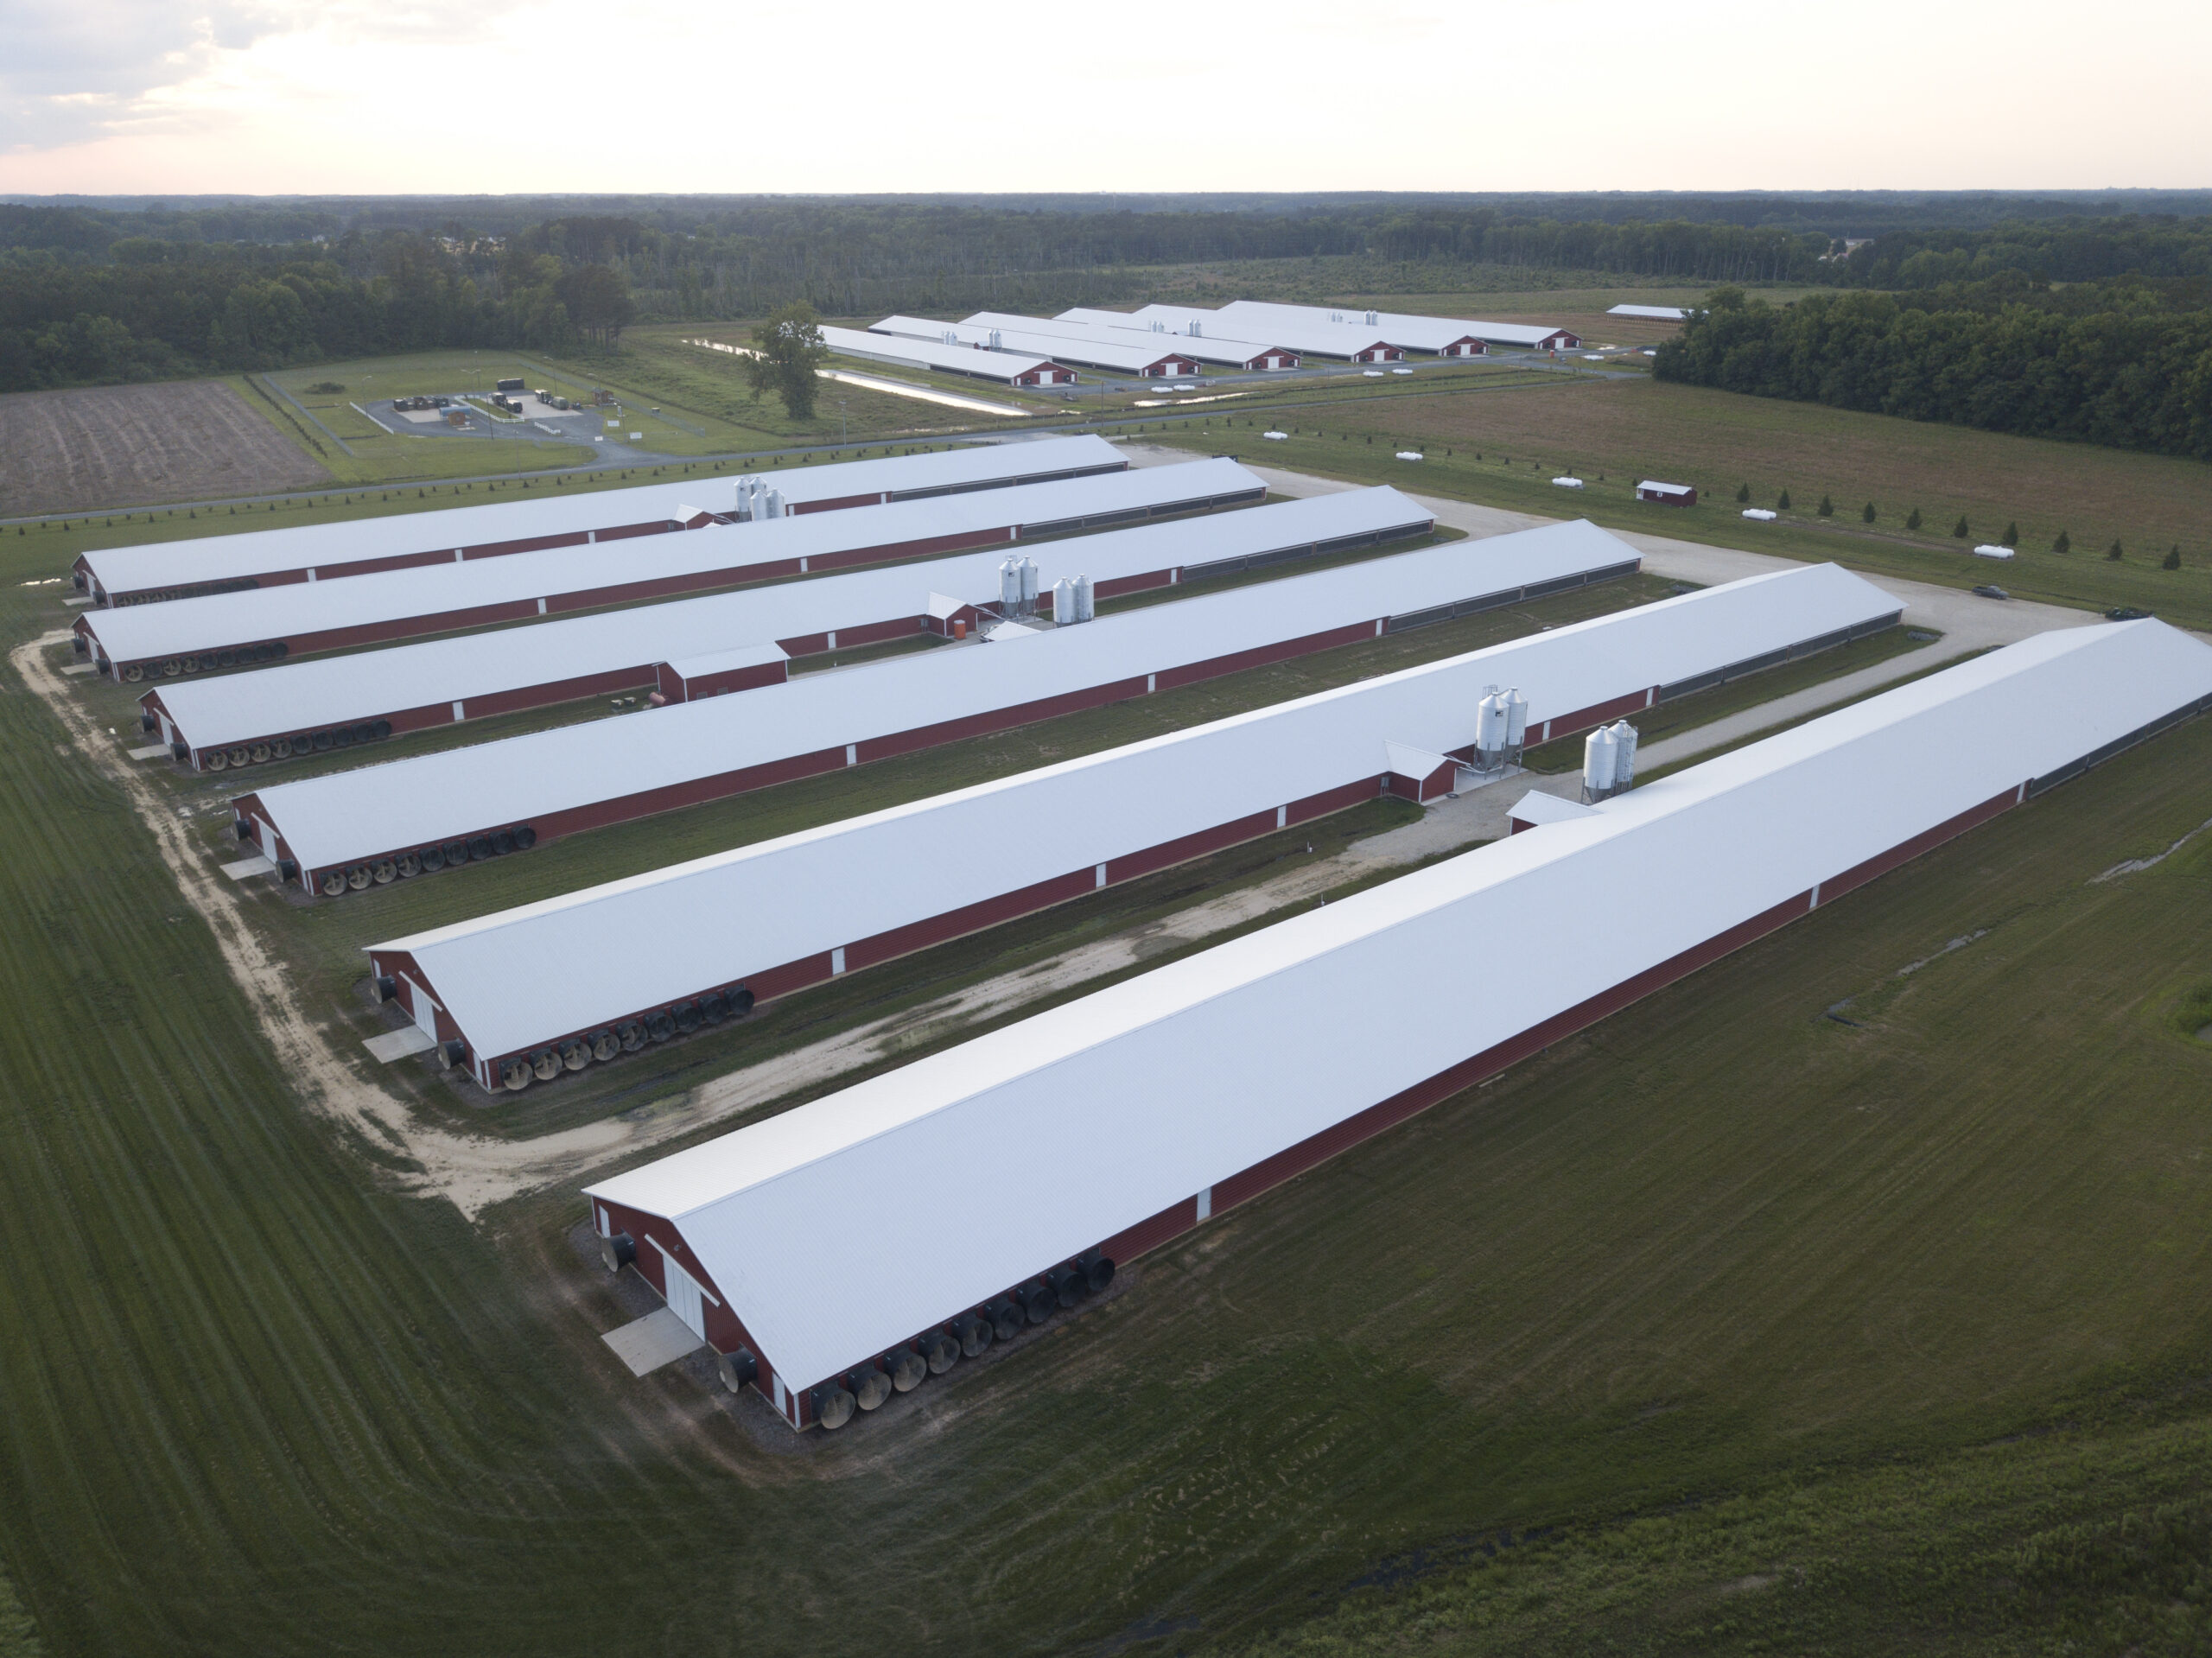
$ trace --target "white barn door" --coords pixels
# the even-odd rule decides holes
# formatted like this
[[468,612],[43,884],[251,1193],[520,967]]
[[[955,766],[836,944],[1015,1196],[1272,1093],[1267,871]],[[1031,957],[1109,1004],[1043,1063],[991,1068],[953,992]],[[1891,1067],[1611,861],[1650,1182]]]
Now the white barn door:
[[676,1312],[688,1328],[703,1342],[706,1337],[702,1288],[681,1265],[664,1252],[662,1256],[668,1306]]

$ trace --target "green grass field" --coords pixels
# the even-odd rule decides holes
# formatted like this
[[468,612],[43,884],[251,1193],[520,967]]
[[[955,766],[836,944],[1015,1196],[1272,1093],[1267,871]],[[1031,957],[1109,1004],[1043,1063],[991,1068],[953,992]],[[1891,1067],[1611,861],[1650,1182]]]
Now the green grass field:
[[[276,1068],[114,792],[62,754],[40,703],[0,697],[7,910],[0,986],[20,1014],[0,1037],[0,1206],[16,1269],[0,1287],[0,1464],[6,1564],[54,1652],[509,1651],[703,1645],[792,1654],[857,1644],[1042,1653],[1130,1634],[1125,1651],[1198,1650],[1388,1595],[1353,1585],[1424,1545],[1644,1514],[1805,1490],[1845,1515],[1878,1506],[1896,1527],[1993,1525],[2061,1434],[2150,1459],[2160,1422],[2205,1423],[2193,1378],[2207,1356],[2211,1053],[2174,1024],[2212,977],[2204,940],[2212,842],[2103,885],[2087,879],[2212,817],[2212,723],[2139,750],[1219,1223],[1135,1272],[1128,1291],[1046,1340],[918,1394],[906,1420],[832,1441],[758,1446],[682,1374],[632,1382],[595,1341],[622,1313],[564,1242],[577,1205],[561,1191],[507,1206],[482,1229],[386,1189],[370,1153],[333,1134]],[[1640,1610],[1639,1629],[1685,1628],[1669,1583],[1591,1570],[1559,1576],[1548,1614],[1562,1641]],[[1956,1604],[1927,1595],[1879,1611],[1878,1651]],[[1839,1617],[1885,1586],[1872,1572],[1808,1578]],[[2040,1604],[1993,1579],[1980,1617],[2025,1630]],[[2069,1511],[2108,1521],[2124,1497],[2088,1490]],[[1980,930],[1986,935],[1902,981],[1897,969]],[[1859,1029],[1822,1017],[1851,999]]]
[[[1263,464],[1400,486],[1547,516],[1586,516],[1610,526],[1815,559],[1960,587],[1994,581],[2017,594],[2083,607],[2138,607],[2191,627],[2212,625],[2212,467],[2196,461],[2004,435],[1653,382],[1554,377],[1547,383],[1444,397],[1394,394],[1386,401],[1298,409],[1289,441],[1261,441],[1268,415],[1241,410],[1198,433],[1164,432],[1161,440]],[[1684,510],[1636,502],[1633,486],[1648,476],[1698,486],[1700,505]],[[1793,506],[1771,524],[1743,520],[1735,494],[1747,482],[1755,505],[1771,509],[1786,489]],[[2018,526],[2018,556],[2003,563],[1972,556],[1973,545],[1999,540],[2010,524]],[[1548,480],[1572,472],[1586,486],[1570,493]],[[1421,463],[1395,461],[1400,448],[1425,452]],[[2063,530],[2073,545],[2065,556],[2050,549]],[[1834,517],[1816,515],[1823,493],[1833,499]],[[2177,544],[2182,569],[2158,567]],[[1904,527],[1915,507],[1924,521],[1917,533]],[[1961,516],[1969,522],[1966,538],[1949,533]],[[1878,508],[1872,526],[1859,517],[1869,500]],[[2114,539],[2123,543],[2121,561],[2104,556]]]
[[[51,1654],[524,1653],[637,1649],[1207,1653],[2190,1650],[2203,1644],[2212,1467],[2212,831],[2137,873],[2095,879],[2212,823],[2212,720],[2188,725],[1993,823],[1138,1264],[1121,1293],[989,1363],[963,1368],[836,1438],[758,1439],[681,1369],[633,1381],[596,1338],[632,1313],[570,1246],[576,1195],[556,1189],[496,1209],[480,1227],[397,1188],[390,1151],[340,1133],[269,1051],[144,829],[11,671],[0,705],[0,1233],[12,1265],[0,1293],[0,1654]],[[370,938],[1032,765],[1414,660],[1342,652],[658,820],[652,837],[584,836],[513,860],[307,909],[251,906],[308,1007],[347,1038],[377,1027],[351,988]],[[0,539],[0,617],[15,644],[65,622],[47,578],[100,528]],[[844,986],[849,998],[917,996],[1049,946],[1052,917]],[[1464,488],[1510,506],[1562,493],[1470,467]],[[1263,845],[1185,880],[1231,886],[1287,849]],[[1188,899],[1166,881],[1115,896],[1125,919]],[[1079,1178],[1078,1149],[998,1178]],[[868,1010],[791,999],[820,1028]],[[606,1068],[641,1096],[686,1080]],[[219,807],[223,788],[180,785],[175,805]],[[1383,645],[1468,649],[1439,627]],[[884,1217],[884,1248],[937,1212]]]

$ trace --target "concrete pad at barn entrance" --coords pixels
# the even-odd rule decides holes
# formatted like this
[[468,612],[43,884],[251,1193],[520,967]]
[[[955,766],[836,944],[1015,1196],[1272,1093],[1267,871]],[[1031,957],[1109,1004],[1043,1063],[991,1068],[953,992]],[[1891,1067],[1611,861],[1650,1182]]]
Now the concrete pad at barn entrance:
[[602,1339],[636,1375],[642,1376],[685,1356],[703,1344],[701,1337],[692,1331],[674,1311],[664,1306],[630,1324],[603,1334]]
[[388,1064],[427,1051],[435,1045],[435,1039],[418,1026],[410,1026],[365,1039],[363,1045],[378,1062]]

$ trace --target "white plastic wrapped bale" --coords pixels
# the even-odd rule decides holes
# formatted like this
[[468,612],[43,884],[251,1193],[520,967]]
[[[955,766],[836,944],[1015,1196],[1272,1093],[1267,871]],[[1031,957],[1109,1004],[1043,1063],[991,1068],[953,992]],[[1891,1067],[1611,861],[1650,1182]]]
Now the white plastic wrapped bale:
[[478,1080],[489,1089],[507,1077],[508,1058],[611,1031],[626,1043],[651,1014],[722,994],[762,1002],[932,944],[1393,792],[1423,799],[1456,785],[1455,767],[1477,740],[1489,684],[1519,687],[1510,717],[1556,737],[1660,702],[1664,687],[1713,683],[1737,664],[1787,659],[1892,626],[1899,605],[1868,581],[1830,564],[1777,572],[1575,624],[1147,740],[371,947],[372,973],[397,982],[410,1010],[437,1020],[442,1039],[463,1043]]
[[[77,588],[108,605],[163,600],[217,590],[337,578],[415,565],[591,543],[694,527],[733,512],[736,504],[730,476],[694,475],[677,481],[602,491],[568,490],[548,480],[524,499],[86,551],[73,565]],[[802,514],[1122,470],[1127,460],[1106,440],[1090,435],[1027,442],[964,446],[939,452],[782,468],[764,476],[795,513]]]
[[1103,618],[1080,627],[1041,632],[766,686],[760,689],[269,787],[237,797],[232,807],[266,856],[293,866],[302,882],[324,886],[332,871],[359,873],[437,846],[444,852],[527,829],[533,842],[1140,696],[1478,610],[1633,573],[1634,550],[1597,527],[1579,521],[1478,541],[1462,541]]
[[[751,643],[773,644],[791,657],[911,637],[919,630],[950,634],[950,620],[996,598],[1000,552],[988,549],[913,564],[880,567],[274,666],[254,673],[165,678],[140,698],[148,725],[196,769],[228,769],[327,750],[340,730],[382,723],[392,735],[655,684],[655,664]],[[1109,596],[1417,536],[1433,527],[1427,511],[1389,488],[1377,487],[1033,544],[1029,556],[1055,579],[1091,571]]]
[[[659,1288],[682,1290],[666,1261],[701,1290],[704,1339],[753,1360],[757,1382],[795,1427],[848,1417],[845,1377],[895,1346],[944,1328],[1045,1280],[1076,1292],[1140,1255],[2001,813],[2108,754],[2212,705],[2212,646],[2149,620],[2046,633],[1897,689],[1600,804],[1163,967],[588,1188],[595,1225]],[[880,1221],[921,1191],[962,1189],[1012,1144],[1083,1145],[1082,1179],[1000,1183],[951,1223],[911,1229],[887,1248]]]
[[756,524],[710,525],[690,534],[648,538],[613,549],[574,546],[194,598],[159,605],[84,612],[74,623],[79,650],[127,681],[182,677],[333,651],[872,564],[1262,500],[1265,486],[1231,461],[1217,459],[989,491],[961,492],[854,511],[783,518]]

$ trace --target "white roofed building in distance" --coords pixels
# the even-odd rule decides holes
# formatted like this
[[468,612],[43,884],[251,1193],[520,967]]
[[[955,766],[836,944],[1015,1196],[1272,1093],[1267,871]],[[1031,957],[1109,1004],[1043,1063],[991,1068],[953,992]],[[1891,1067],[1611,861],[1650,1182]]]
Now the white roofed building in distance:
[[[194,769],[258,765],[495,715],[658,684],[658,664],[748,643],[778,646],[778,660],[932,632],[950,636],[956,618],[974,627],[1000,596],[1003,546],[921,562],[889,565],[296,662],[251,672],[164,679],[140,697],[143,720]],[[1258,506],[1236,512],[1020,543],[1039,570],[1039,605],[1050,613],[1055,581],[1088,575],[1099,599],[1414,537],[1428,530],[1428,512],[1394,491],[1369,489]]]
[[1165,327],[1166,338],[1218,334],[1243,342],[1260,334],[1304,356],[1335,359],[1361,364],[1402,361],[1403,349],[1387,340],[1379,329],[1339,323],[1298,313],[1300,308],[1276,308],[1294,314],[1266,318],[1233,314],[1225,308],[1217,312],[1195,307],[1149,304],[1130,314],[1137,329],[1147,331],[1155,321]]
[[1033,353],[978,350],[965,345],[945,345],[940,336],[917,339],[823,325],[818,329],[824,344],[837,354],[906,367],[949,372],[1024,387],[1045,387],[1074,384],[1078,378],[1073,370],[1053,360],[1049,355]]
[[310,890],[359,890],[402,857],[461,848],[466,862],[498,835],[537,842],[1119,701],[1635,571],[1634,550],[1596,526],[1578,521],[1477,541],[1455,542],[982,644],[941,650],[754,689],[272,786],[240,796],[232,804],[243,835]]
[[[80,554],[72,567],[77,587],[104,604],[143,602],[288,582],[299,582],[656,534],[725,519],[737,510],[734,476],[704,474],[677,482],[571,492],[549,480],[537,499],[98,549]],[[1024,483],[1043,482],[1123,469],[1127,460],[1104,439],[1087,435],[1017,443],[969,445],[934,453],[811,465],[787,465],[760,474],[796,515]]]
[[1630,304],[1624,303],[1610,307],[1606,314],[1628,319],[1668,321],[1682,321],[1690,314],[1687,308]]
[[853,511],[769,518],[626,543],[620,549],[569,547],[390,571],[339,581],[296,583],[131,607],[81,612],[73,624],[79,651],[129,683],[191,676],[310,654],[838,569],[1256,501],[1266,494],[1260,480],[1231,463],[1217,459],[906,501]]
[[[1007,1305],[1072,1303],[1131,1260],[1990,819],[2212,703],[2212,646],[2153,620],[2050,632],[1967,661],[1605,801],[1587,814],[1539,826],[1161,967],[585,1189],[608,1257],[636,1267],[797,1428],[843,1422],[882,1359],[953,1331],[951,1362],[988,1341]],[[881,1223],[922,1191],[963,1190],[1012,1145],[1081,1145],[1082,1178],[993,1183],[989,1199],[891,1238]]]
[[871,332],[889,336],[938,340],[946,346],[1023,353],[1048,353],[1058,361],[1148,378],[1198,372],[1199,364],[1166,338],[1094,331],[1030,332],[995,324],[985,327],[895,314],[872,325]]
[[1580,337],[1572,330],[1554,325],[1511,323],[1487,320],[1448,318],[1383,311],[1286,305],[1263,302],[1236,301],[1220,308],[1223,326],[1246,330],[1268,326],[1287,327],[1295,319],[1376,331],[1402,348],[1452,355],[1482,354],[1468,346],[1499,346],[1533,350],[1572,349],[1580,346]]
[[[1056,336],[1073,341],[1069,355],[1104,340],[1122,351],[1158,352],[1168,339],[1165,327],[1147,327],[1126,314],[1093,311],[1079,308],[1053,319],[1037,319],[987,311],[963,319],[962,327],[975,329],[1017,329],[1033,336]],[[1281,346],[1179,334],[1173,337],[1173,349],[1192,364],[1211,364],[1251,372],[1278,371],[1299,367],[1299,354]],[[1185,372],[1185,369],[1170,367],[1166,358],[1151,359],[1161,374]]]
[[656,1020],[676,1030],[697,1009],[748,1006],[1283,828],[1297,826],[1389,791],[1421,798],[1421,785],[1442,772],[1446,790],[1473,756],[1478,708],[1490,684],[1510,685],[1525,695],[1529,743],[1553,740],[1749,671],[1893,626],[1898,602],[1864,579],[1827,564],[1777,572],[1582,622],[1102,753],[369,948],[373,975],[486,1086],[525,1087],[546,1058],[609,1059],[645,1043]]

